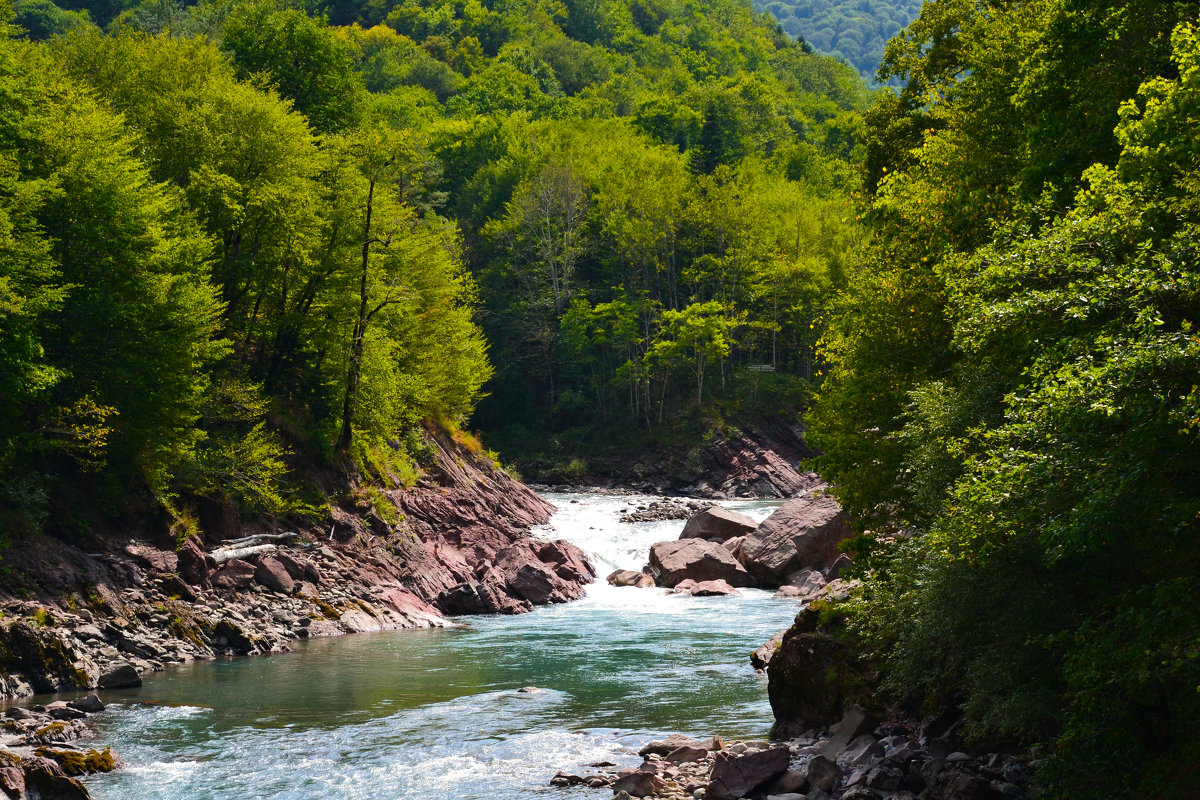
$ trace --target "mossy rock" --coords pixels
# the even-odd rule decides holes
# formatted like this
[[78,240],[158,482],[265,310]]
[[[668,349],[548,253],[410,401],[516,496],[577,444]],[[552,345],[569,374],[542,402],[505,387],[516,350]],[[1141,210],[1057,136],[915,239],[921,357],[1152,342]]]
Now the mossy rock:
[[210,645],[204,629],[188,616],[175,615],[168,624],[168,631],[177,639],[186,641],[198,648],[205,649]]
[[840,720],[849,705],[859,704],[869,708],[875,705],[876,670],[863,656],[841,624],[837,615],[830,616],[827,609],[806,610],[797,617],[797,623],[786,632],[767,669],[769,698],[776,721],[775,729],[782,736],[794,735],[813,727],[824,727]]
[[66,774],[72,777],[113,771],[119,763],[109,747],[101,751],[92,749],[84,751],[41,747],[34,750],[37,756],[48,758],[58,763]]
[[77,668],[78,655],[51,630],[36,629],[22,622],[0,628],[0,670],[25,677],[37,693],[49,693],[91,688],[95,685],[91,676],[85,671]]
[[62,721],[54,721],[36,730],[29,738],[33,741],[43,743],[47,743],[66,740],[69,727],[67,723]]

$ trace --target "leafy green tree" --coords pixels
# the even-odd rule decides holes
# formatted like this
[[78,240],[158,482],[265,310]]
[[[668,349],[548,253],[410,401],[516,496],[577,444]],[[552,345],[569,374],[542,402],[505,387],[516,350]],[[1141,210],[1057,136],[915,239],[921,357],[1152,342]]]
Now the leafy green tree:
[[[1045,741],[1050,754],[1041,776],[1054,796],[1185,797],[1195,793],[1196,626],[1178,610],[1190,604],[1200,560],[1196,544],[1197,345],[1192,322],[1200,311],[1196,264],[1195,141],[1187,132],[1196,113],[1200,54],[1193,24],[1174,27],[1175,64],[1163,65],[1160,43],[1178,16],[1194,14],[1195,6],[1112,3],[1083,10],[1068,1],[982,9],[967,3],[932,8],[888,51],[910,79],[905,95],[873,121],[893,144],[915,134],[917,149],[881,165],[869,212],[876,236],[835,311],[826,352],[833,366],[812,420],[838,494],[866,526],[904,528],[907,536],[871,560],[852,626],[887,667],[888,687],[907,702],[959,706],[975,741]],[[1050,114],[1010,114],[1033,96],[1060,98],[1056,124],[1076,130],[1055,164],[1038,157]],[[1105,35],[1117,42],[1135,29],[1137,46],[1120,65],[1094,25],[1099,18],[1115,23]],[[1042,48],[1056,52],[1049,72],[1022,61]],[[1147,76],[1136,96],[1122,103],[1131,73]],[[1115,133],[1084,128],[1083,118],[1117,122]],[[1103,92],[1084,86],[1089,60]]]
[[680,365],[692,373],[696,382],[696,401],[699,406],[703,401],[704,379],[708,365],[714,359],[728,357],[732,344],[732,333],[743,318],[730,316],[720,302],[711,301],[704,303],[694,303],[678,311],[669,309],[663,312],[661,323],[662,327],[647,351],[646,359],[660,369],[670,369]]
[[353,69],[352,52],[321,19],[314,19],[297,9],[277,9],[265,4],[249,4],[235,8],[227,18],[221,33],[222,46],[231,56],[238,77],[243,79],[260,75],[283,96],[293,101],[296,109],[306,116],[316,130],[323,133],[337,131],[353,126],[359,117],[364,92],[362,84]]
[[50,0],[24,0],[14,4],[15,22],[26,31],[32,40],[44,40],[56,35],[64,34],[76,28],[90,25],[91,21],[86,11],[75,11],[61,8]]

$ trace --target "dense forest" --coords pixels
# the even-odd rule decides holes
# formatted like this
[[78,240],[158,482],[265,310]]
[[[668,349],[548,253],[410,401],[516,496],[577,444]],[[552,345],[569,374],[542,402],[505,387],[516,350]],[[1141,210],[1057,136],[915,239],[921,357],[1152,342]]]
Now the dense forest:
[[[922,714],[960,708],[971,741],[1036,748],[1039,779],[1058,797],[1193,797],[1200,794],[1200,583],[1200,271],[1200,52],[1199,3],[1152,0],[935,0],[901,31],[910,6],[795,4],[791,17],[822,21],[802,42],[737,0],[421,0],[311,4],[20,0],[0,17],[0,529],[11,538],[45,528],[67,537],[84,535],[93,509],[117,519],[137,503],[166,515],[181,538],[197,526],[197,504],[213,500],[247,514],[322,514],[323,498],[304,477],[315,468],[402,485],[418,475],[422,425],[481,426],[507,454],[668,435],[769,413],[791,418],[805,409],[821,470],[862,534],[850,543],[864,587],[849,606],[846,633],[882,677],[885,696]],[[890,34],[879,76],[898,90],[871,92],[856,71],[808,45],[857,61]]]
[[87,524],[62,518],[67,485],[114,515],[143,490],[168,511],[181,536],[196,526],[195,504],[209,500],[248,513],[322,513],[322,497],[308,488],[297,465],[329,465],[396,484],[415,480],[426,420],[456,430],[486,396],[476,420],[502,441],[539,449],[548,434],[581,429],[650,432],[683,419],[749,413],[751,405],[794,412],[814,376],[815,319],[843,271],[856,229],[845,202],[866,90],[850,68],[804,50],[744,4],[732,2],[703,7],[688,3],[335,4],[311,10],[268,4],[19,4],[3,40],[4,241],[0,373],[6,399],[0,431],[0,475],[7,531]]
[[1056,796],[1185,798],[1200,794],[1200,626],[1193,611],[1200,597],[1200,338],[1199,215],[1200,31],[1194,2],[1045,0],[1017,4],[946,0],[925,5],[917,21],[889,43],[882,72],[904,79],[901,93],[882,95],[867,116],[862,214],[875,234],[832,310],[822,349],[830,370],[811,416],[813,439],[826,452],[821,465],[844,504],[874,536],[856,543],[862,554],[879,538],[902,543],[873,549],[850,628],[885,672],[887,689],[919,708],[959,707],[976,742],[1043,742],[1040,776]]
[[818,52],[844,60],[855,67],[866,80],[873,81],[883,58],[886,43],[914,19],[921,7],[921,0],[754,0],[755,9],[773,14],[785,32],[805,42]]

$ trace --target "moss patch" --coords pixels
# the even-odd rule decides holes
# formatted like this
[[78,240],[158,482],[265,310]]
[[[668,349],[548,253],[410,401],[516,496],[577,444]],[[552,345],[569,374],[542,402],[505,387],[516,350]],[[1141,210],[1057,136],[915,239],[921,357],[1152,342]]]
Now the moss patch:
[[117,761],[110,748],[106,748],[102,751],[95,750],[79,751],[43,747],[35,749],[35,754],[40,757],[48,758],[56,762],[70,776],[88,775],[101,772],[110,772],[115,769]]

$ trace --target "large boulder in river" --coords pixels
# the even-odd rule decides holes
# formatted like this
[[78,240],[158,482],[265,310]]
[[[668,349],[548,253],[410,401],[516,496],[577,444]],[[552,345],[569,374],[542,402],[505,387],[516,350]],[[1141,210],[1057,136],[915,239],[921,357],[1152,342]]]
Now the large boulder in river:
[[829,495],[793,499],[778,509],[741,543],[739,551],[742,564],[764,586],[778,587],[789,582],[796,573],[803,569],[825,569],[834,563],[840,553],[839,542],[850,535],[848,520],[836,500]]
[[688,520],[679,538],[684,539],[697,538],[712,541],[721,542],[750,533],[758,527],[757,523],[746,515],[717,506],[713,506],[698,513]]
[[700,539],[687,539],[675,541],[657,543],[650,548],[650,564],[657,577],[657,584],[670,588],[689,578],[698,582],[722,579],[736,587],[755,586],[755,580],[730,552],[720,544]]

